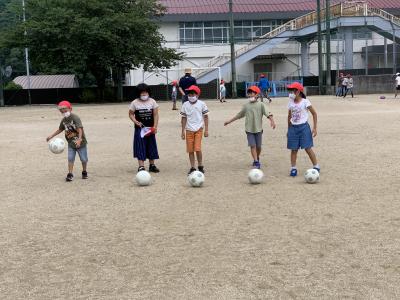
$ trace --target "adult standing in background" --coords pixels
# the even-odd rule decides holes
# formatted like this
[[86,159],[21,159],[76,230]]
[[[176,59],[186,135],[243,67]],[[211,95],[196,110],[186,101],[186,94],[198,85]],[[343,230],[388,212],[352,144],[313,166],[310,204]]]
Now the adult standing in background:
[[179,84],[179,90],[181,94],[182,98],[182,104],[188,101],[187,91],[186,90],[193,85],[197,85],[196,79],[192,76],[191,77],[192,71],[192,69],[190,68],[186,68],[185,71],[185,75],[180,79]]

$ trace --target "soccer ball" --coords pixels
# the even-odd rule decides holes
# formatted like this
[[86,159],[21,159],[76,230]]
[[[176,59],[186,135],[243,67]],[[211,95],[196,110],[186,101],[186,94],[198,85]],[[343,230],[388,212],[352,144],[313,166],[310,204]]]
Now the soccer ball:
[[319,180],[320,176],[318,171],[314,169],[310,169],[306,171],[304,175],[305,179],[306,182],[312,184],[317,183]]
[[259,169],[253,169],[249,171],[248,175],[248,179],[251,184],[260,184],[262,182],[264,175],[264,173]]
[[142,170],[136,174],[136,181],[139,186],[147,186],[151,184],[151,177],[150,173],[144,170]]
[[63,139],[59,138],[57,138],[53,140],[49,143],[49,148],[51,152],[55,154],[59,154],[63,152],[65,147],[65,143]]
[[190,174],[189,173],[188,180],[189,182],[192,187],[201,187],[203,184],[205,180],[205,177],[203,173],[199,171],[195,171]]

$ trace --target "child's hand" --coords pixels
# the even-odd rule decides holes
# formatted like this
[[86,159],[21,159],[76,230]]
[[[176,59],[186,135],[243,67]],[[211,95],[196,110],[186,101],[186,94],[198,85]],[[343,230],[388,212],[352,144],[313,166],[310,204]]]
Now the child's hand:
[[208,131],[205,131],[204,133],[204,137],[208,137],[209,135]]
[[270,124],[273,130],[274,129],[276,128],[276,125],[274,121],[272,120]]
[[317,129],[315,128],[313,128],[312,132],[312,136],[315,137],[317,136]]
[[157,134],[158,130],[157,131],[157,127],[154,127],[154,134]]
[[181,136],[182,140],[185,140],[185,133],[183,132],[182,131]]
[[50,142],[48,141],[52,138],[50,136],[46,138],[46,142]]
[[228,122],[227,120],[225,123],[224,121],[224,126],[226,126],[230,124],[229,120]]
[[140,122],[136,121],[135,123],[138,127],[142,128],[143,126],[144,125]]
[[80,148],[82,140],[83,139],[79,139],[75,141],[76,147],[79,148]]

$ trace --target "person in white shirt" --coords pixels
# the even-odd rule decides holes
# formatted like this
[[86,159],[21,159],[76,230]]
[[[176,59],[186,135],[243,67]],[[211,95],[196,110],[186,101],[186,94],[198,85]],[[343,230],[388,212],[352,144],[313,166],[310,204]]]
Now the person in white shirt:
[[400,73],[396,73],[396,77],[395,79],[396,85],[395,98],[396,98],[400,90]]
[[186,140],[186,146],[191,166],[188,174],[196,171],[195,164],[195,152],[197,158],[198,166],[198,170],[203,173],[205,172],[203,164],[202,147],[201,148],[203,132],[204,130],[204,137],[208,137],[208,128],[209,118],[208,116],[209,112],[206,104],[197,98],[200,96],[201,91],[198,86],[192,85],[186,90],[189,100],[182,105],[181,111],[182,121],[181,119],[182,131],[181,136],[182,140]]
[[[306,97],[304,93],[304,86],[297,82],[294,83],[287,86],[289,91],[288,116],[287,148],[291,151],[291,167],[290,176],[294,177],[297,176],[297,169],[296,164],[298,151],[300,148],[305,150],[313,164],[313,168],[319,172],[320,172],[320,167],[313,149],[313,139],[317,134],[317,114],[310,101]],[[311,130],[308,120],[310,111],[313,117],[313,129]]]
[[353,79],[351,75],[352,74],[347,74],[346,79],[345,77],[346,83],[346,88],[343,98],[345,98],[349,92],[351,93],[352,97],[353,98],[354,98],[353,89]]

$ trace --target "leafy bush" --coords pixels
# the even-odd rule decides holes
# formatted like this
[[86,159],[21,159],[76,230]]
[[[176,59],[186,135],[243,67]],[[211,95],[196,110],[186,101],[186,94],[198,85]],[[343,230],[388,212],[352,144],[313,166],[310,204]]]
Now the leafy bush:
[[3,88],[6,90],[20,90],[24,88],[20,85],[15,83],[16,82],[11,81]]

